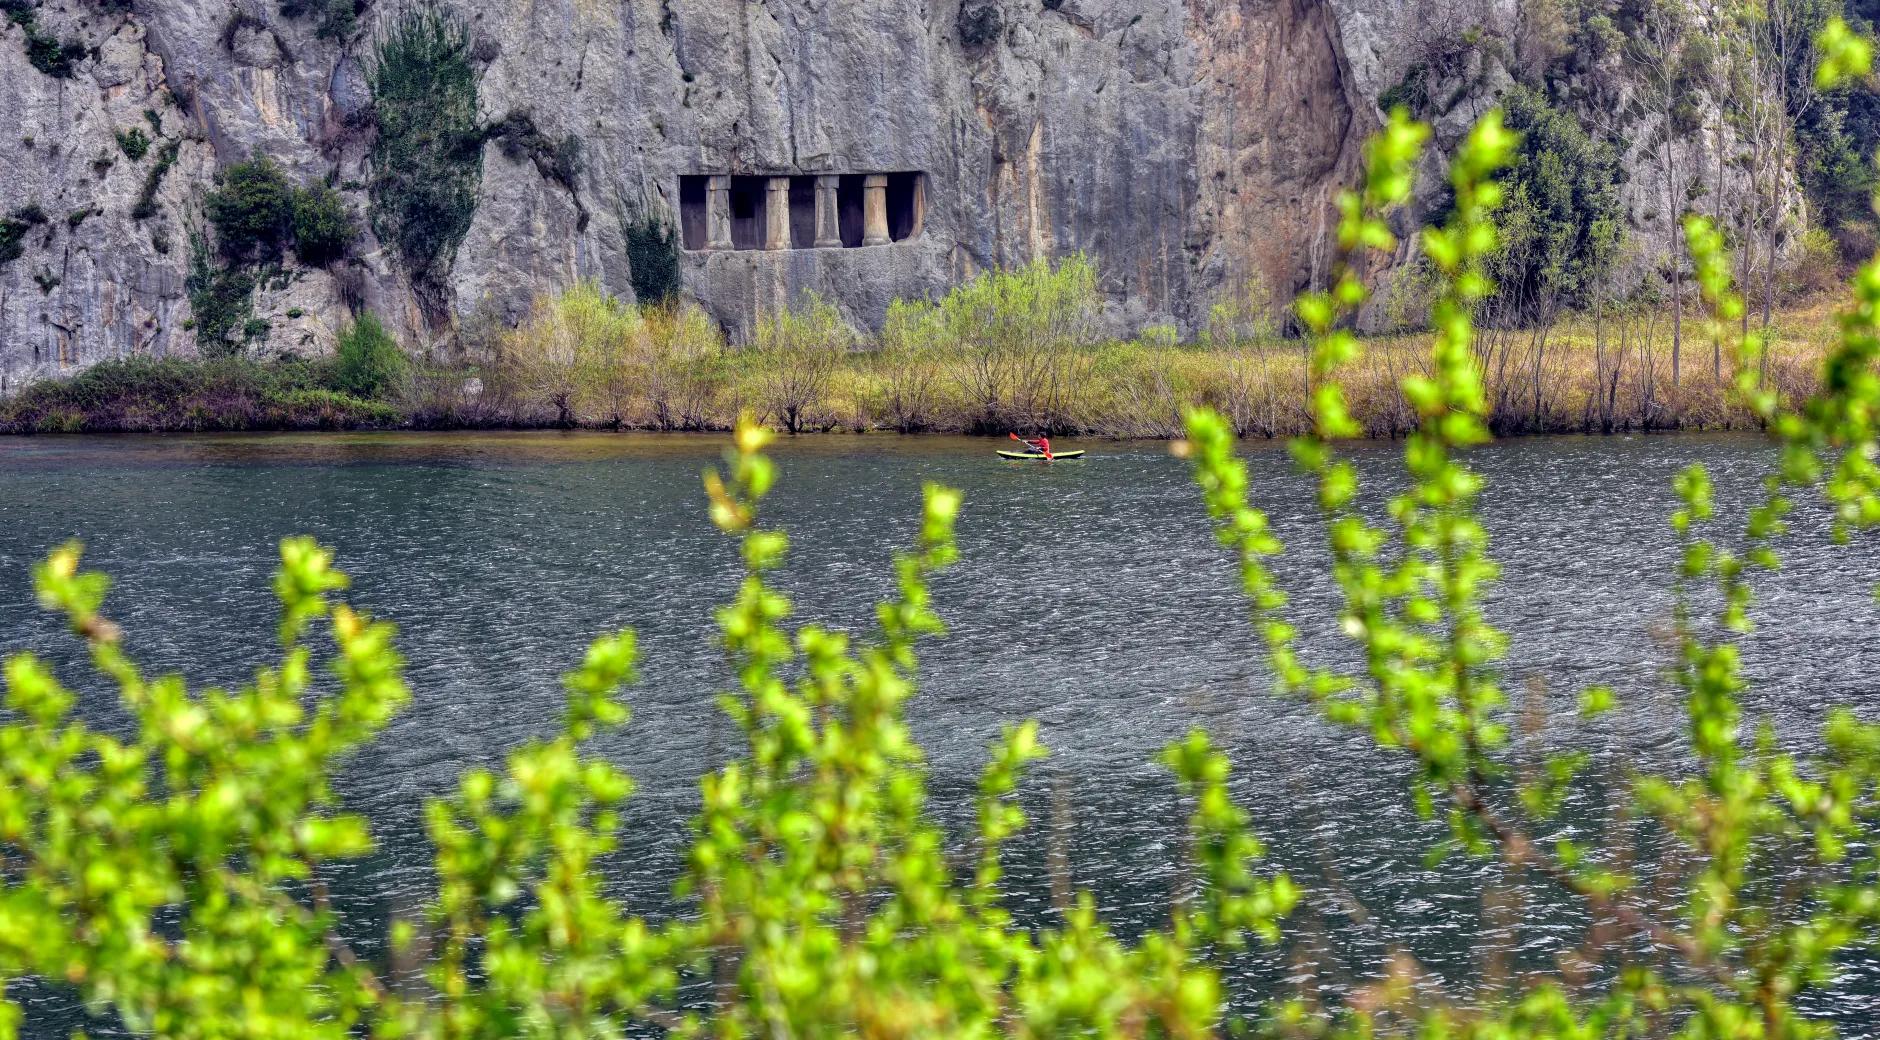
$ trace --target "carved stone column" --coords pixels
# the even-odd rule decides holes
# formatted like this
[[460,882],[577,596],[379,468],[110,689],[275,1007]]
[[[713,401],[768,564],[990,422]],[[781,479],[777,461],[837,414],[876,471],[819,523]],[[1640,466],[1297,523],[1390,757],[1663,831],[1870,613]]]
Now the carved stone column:
[[885,245],[891,242],[888,226],[886,197],[887,179],[886,174],[871,174],[864,179],[864,235],[862,244],[866,246]]
[[710,176],[707,182],[707,250],[731,250],[735,248],[731,229],[730,180],[729,176]]
[[788,177],[771,177],[767,183],[765,250],[785,250],[791,248],[792,242],[789,197],[790,182]]
[[815,248],[839,248],[843,245],[840,228],[839,201],[839,175],[819,175],[816,179],[815,210]]

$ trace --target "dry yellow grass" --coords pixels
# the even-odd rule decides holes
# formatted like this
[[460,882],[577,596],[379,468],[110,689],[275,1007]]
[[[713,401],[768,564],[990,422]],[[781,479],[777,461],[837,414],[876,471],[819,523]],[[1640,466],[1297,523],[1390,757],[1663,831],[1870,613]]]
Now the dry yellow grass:
[[[1304,344],[1296,340],[1184,345],[1153,338],[1065,350],[1026,352],[993,358],[956,352],[872,346],[844,352],[814,387],[797,387],[791,402],[804,429],[860,432],[874,430],[1001,433],[1008,429],[1094,436],[1159,438],[1179,436],[1184,407],[1207,404],[1228,417],[1243,436],[1289,436],[1308,423]],[[1667,312],[1640,312],[1601,320],[1579,315],[1544,329],[1482,330],[1477,345],[1491,409],[1490,422],[1497,434],[1734,428],[1754,421],[1731,403],[1732,349],[1726,340],[1718,367],[1709,327],[1699,319],[1684,322],[1676,382],[1672,374],[1672,319]],[[781,426],[774,374],[779,364],[800,364],[759,348],[717,347],[695,352],[664,377],[657,394],[637,392],[635,378],[594,380],[595,392],[584,391],[572,375],[551,401],[528,393],[526,381],[492,379],[507,391],[498,409],[517,423],[564,421],[595,426],[726,429],[746,410]],[[1414,420],[1398,389],[1403,378],[1426,368],[1430,347],[1427,334],[1366,338],[1360,357],[1340,374],[1353,410],[1370,437],[1406,434]],[[1834,335],[1832,303],[1826,300],[1780,312],[1773,323],[1767,375],[1791,399],[1813,390],[1823,353]],[[636,373],[663,369],[658,359],[637,358]],[[666,398],[688,401],[680,423]]]

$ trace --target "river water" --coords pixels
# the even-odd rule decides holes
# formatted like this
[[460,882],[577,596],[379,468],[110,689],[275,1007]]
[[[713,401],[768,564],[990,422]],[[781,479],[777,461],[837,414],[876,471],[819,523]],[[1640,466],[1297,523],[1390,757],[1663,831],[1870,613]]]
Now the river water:
[[[1066,882],[1090,889],[1125,933],[1164,921],[1178,871],[1180,805],[1153,755],[1195,725],[1210,728],[1237,762],[1237,785],[1272,855],[1313,891],[1284,950],[1252,953],[1230,967],[1241,1003],[1298,984],[1336,996],[1377,977],[1399,947],[1419,964],[1425,986],[1465,998],[1508,977],[1549,969],[1584,940],[1586,918],[1543,882],[1466,859],[1428,868],[1423,858],[1441,832],[1409,809],[1401,763],[1270,693],[1229,558],[1213,542],[1185,466],[1158,444],[1091,443],[1087,460],[1050,467],[994,461],[991,442],[950,438],[820,437],[777,445],[782,480],[766,511],[794,540],[782,579],[804,620],[861,628],[891,587],[891,554],[914,536],[923,481],[962,488],[961,564],[935,582],[935,602],[952,631],[925,649],[923,690],[909,712],[930,759],[936,812],[955,828],[968,826],[971,785],[1002,722],[1036,717],[1052,754],[1025,787],[1035,827],[1017,845],[1013,900],[1031,920],[1048,920]],[[88,542],[87,563],[115,576],[111,608],[143,662],[204,684],[240,682],[274,643],[269,579],[281,537],[304,532],[335,548],[354,579],[354,601],[400,625],[416,699],[340,782],[344,800],[373,819],[381,848],[336,880],[351,932],[370,951],[389,914],[412,912],[429,884],[420,808],[470,763],[499,764],[505,751],[554,727],[562,697],[556,681],[594,634],[628,625],[639,631],[645,681],[631,692],[633,725],[601,746],[640,783],[611,883],[636,909],[666,914],[700,772],[728,754],[734,735],[712,702],[729,681],[713,638],[712,613],[739,581],[735,548],[706,521],[698,474],[723,448],[720,438],[582,434],[342,435],[0,439],[0,650],[33,649],[75,667],[70,640],[32,606],[27,568],[49,548],[74,535]],[[1610,778],[1679,761],[1681,708],[1665,681],[1673,473],[1694,460],[1709,465],[1725,503],[1755,487],[1773,454],[1753,437],[1529,438],[1482,448],[1474,460],[1490,481],[1484,509],[1503,577],[1492,593],[1491,619],[1512,636],[1506,684],[1523,697],[1521,741],[1536,749],[1571,740],[1593,749],[1593,777],[1565,817],[1584,837],[1617,827]],[[1880,560],[1870,543],[1832,548],[1819,510],[1805,508],[1755,611],[1764,624],[1745,647],[1750,712],[1804,747],[1836,703],[1880,716],[1880,642],[1873,638]],[[1345,660],[1309,487],[1277,444],[1248,444],[1258,496],[1293,552],[1280,566],[1311,656]],[[1857,955],[1813,1005],[1853,1036],[1880,1036],[1880,966]],[[1377,442],[1352,449],[1375,505],[1398,478],[1397,446]],[[60,1035],[75,1022],[64,994],[27,989],[29,1035]],[[1571,718],[1579,690],[1596,681],[1617,687],[1624,707],[1595,725]],[[94,689],[83,710],[103,726],[120,723],[109,695]]]

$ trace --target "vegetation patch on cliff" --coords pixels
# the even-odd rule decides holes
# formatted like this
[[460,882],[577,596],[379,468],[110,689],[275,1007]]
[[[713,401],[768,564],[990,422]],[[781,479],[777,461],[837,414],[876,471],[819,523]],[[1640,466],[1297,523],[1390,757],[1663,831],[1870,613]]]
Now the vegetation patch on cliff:
[[190,268],[184,284],[191,307],[193,328],[199,352],[205,357],[228,357],[239,353],[246,341],[266,334],[266,326],[253,326],[253,299],[257,278],[243,265],[228,265],[220,262],[200,234],[191,236]]
[[351,37],[357,26],[358,17],[366,6],[365,0],[280,0],[279,9],[284,16],[291,18],[307,18],[316,22],[316,35],[323,39],[345,40]]
[[74,65],[86,52],[84,45],[76,41],[62,41],[55,35],[45,30],[37,21],[37,0],[0,0],[0,10],[4,11],[9,22],[20,27],[24,35],[26,52],[29,62],[41,73],[56,78],[69,78],[73,75]]
[[439,289],[474,215],[481,174],[481,154],[485,136],[477,121],[479,75],[472,62],[469,28],[455,16],[429,5],[401,14],[378,42],[369,76],[377,129],[371,155],[373,172],[369,185],[372,227],[380,240],[391,246],[413,280],[420,287]]
[[23,256],[25,239],[31,229],[46,222],[46,217],[41,208],[36,205],[22,207],[6,218],[0,220],[0,264],[7,264]]
[[668,223],[648,214],[637,219],[623,218],[623,231],[631,281],[637,301],[643,304],[667,302],[676,298],[681,288],[680,249],[676,232]]
[[131,211],[132,218],[139,221],[151,218],[157,211],[157,197],[164,179],[177,161],[180,152],[181,142],[178,138],[166,142],[158,151],[156,161],[146,173],[138,198]]
[[115,134],[118,145],[127,158],[134,162],[140,161],[148,152],[151,143],[149,135],[140,127],[133,127],[127,130],[118,130]]

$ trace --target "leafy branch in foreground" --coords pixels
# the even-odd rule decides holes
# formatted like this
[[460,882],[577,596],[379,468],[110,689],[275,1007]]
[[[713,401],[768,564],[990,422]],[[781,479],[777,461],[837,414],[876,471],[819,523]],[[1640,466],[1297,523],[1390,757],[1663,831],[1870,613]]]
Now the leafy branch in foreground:
[[[1367,669],[1361,677],[1309,669],[1296,655],[1283,592],[1261,560],[1281,553],[1263,512],[1248,503],[1247,476],[1224,420],[1208,411],[1190,413],[1188,453],[1222,542],[1237,549],[1281,692],[1310,694],[1330,720],[1357,727],[1416,763],[1412,792],[1422,812],[1448,816],[1452,848],[1536,871],[1614,926],[1612,938],[1592,952],[1609,962],[1608,982],[1593,992],[1539,980],[1514,1004],[1429,1003],[1409,1016],[1429,1035],[1558,1036],[1818,1037],[1833,1031],[1798,1010],[1798,997],[1831,982],[1837,955],[1880,937],[1880,860],[1874,853],[1874,824],[1880,817],[1880,728],[1840,708],[1828,719],[1818,757],[1806,761],[1780,750],[1767,724],[1745,742],[1738,638],[1750,630],[1751,573],[1778,565],[1772,542],[1786,531],[1787,489],[1819,487],[1835,514],[1837,540],[1880,523],[1873,417],[1880,393],[1872,363],[1879,352],[1880,258],[1861,270],[1819,393],[1791,409],[1763,381],[1763,340],[1752,332],[1736,343],[1736,392],[1784,448],[1764,501],[1750,505],[1738,550],[1697,536],[1717,513],[1707,472],[1693,466],[1675,482],[1684,505],[1671,519],[1685,547],[1676,574],[1679,658],[1670,675],[1684,693],[1696,770],[1686,777],[1634,774],[1631,798],[1682,850],[1681,901],[1655,899],[1642,890],[1619,848],[1591,849],[1567,837],[1541,841],[1585,763],[1582,754],[1557,754],[1531,782],[1514,780],[1494,669],[1504,641],[1484,622],[1480,589],[1495,573],[1474,507],[1482,482],[1457,453],[1485,438],[1480,376],[1469,348],[1473,307],[1486,291],[1480,260],[1494,248],[1495,174],[1509,145],[1491,114],[1467,140],[1451,173],[1458,204],[1448,226],[1426,232],[1424,244],[1444,282],[1432,316],[1438,334],[1429,375],[1404,380],[1421,425],[1404,452],[1410,488],[1389,502],[1395,532],[1368,522],[1355,511],[1356,473],[1328,445],[1345,424],[1331,364],[1315,401],[1319,434],[1295,442],[1295,455],[1318,479],[1335,572],[1346,603],[1340,629],[1363,648]],[[1719,343],[1742,315],[1723,239],[1707,220],[1692,216],[1685,232]],[[1360,290],[1302,299],[1300,310],[1322,356],[1340,355],[1339,318],[1362,299]],[[1872,49],[1836,23],[1821,41],[1826,79],[1867,73]],[[1390,246],[1372,207],[1396,199],[1368,194],[1347,199],[1341,241]],[[1367,1037],[1389,1018],[1357,1007],[1332,1026],[1338,1033]],[[1589,716],[1612,708],[1614,691],[1593,688],[1581,700]],[[1292,1013],[1277,1020],[1294,1031],[1319,1031],[1328,1024]],[[1411,150],[1372,146],[1375,170]]]

